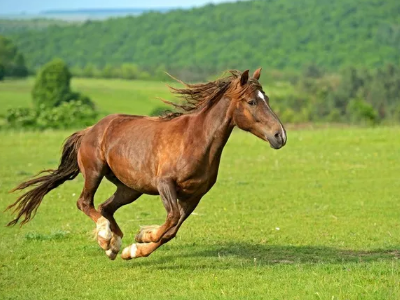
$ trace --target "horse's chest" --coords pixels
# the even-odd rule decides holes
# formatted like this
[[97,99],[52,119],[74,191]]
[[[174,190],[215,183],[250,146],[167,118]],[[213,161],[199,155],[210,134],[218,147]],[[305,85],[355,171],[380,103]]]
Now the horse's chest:
[[199,171],[178,181],[178,194],[182,197],[190,197],[193,195],[203,195],[209,191],[216,181],[217,175],[217,168],[206,168]]

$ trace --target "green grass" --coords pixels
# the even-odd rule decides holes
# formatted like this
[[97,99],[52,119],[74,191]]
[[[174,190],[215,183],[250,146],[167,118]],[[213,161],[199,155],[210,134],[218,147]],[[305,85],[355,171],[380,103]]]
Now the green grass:
[[[0,213],[0,299],[279,299],[400,299],[400,235],[399,166],[400,152],[399,127],[377,128],[331,128],[315,130],[288,131],[289,140],[285,148],[276,152],[250,134],[235,131],[224,151],[218,183],[204,198],[195,212],[182,227],[177,238],[147,258],[130,261],[110,261],[93,238],[94,224],[75,205],[83,183],[81,176],[50,193],[43,202],[35,219],[23,227],[3,228],[12,216],[7,212]],[[15,200],[18,195],[6,193],[17,184],[42,169],[56,167],[59,159],[61,143],[72,131],[19,132],[1,131],[0,136],[0,211]],[[96,103],[102,114],[117,112],[140,114],[148,114],[161,103],[156,97],[172,99],[164,83],[97,79],[72,79],[73,89],[89,95]],[[131,243],[140,225],[161,224],[166,215],[158,197],[143,196],[136,202],[119,210],[115,216],[125,233],[123,248]],[[33,79],[0,82],[0,116],[10,107],[29,107]],[[97,205],[114,193],[113,185],[104,180],[96,196]],[[287,91],[283,86],[266,87],[267,93],[277,94]]]
[[[182,227],[176,239],[159,249],[148,258],[128,261],[119,258],[110,262],[91,235],[95,224],[74,206],[83,184],[81,176],[50,193],[43,202],[35,219],[22,228],[0,228],[0,299],[400,299],[400,234],[399,168],[400,152],[399,127],[385,128],[353,128],[288,131],[288,146],[276,152],[252,135],[235,131],[224,152],[217,184],[204,198],[195,212]],[[61,143],[70,132],[47,131],[39,133],[0,132],[0,201],[2,209],[15,200],[17,195],[6,193],[13,186],[41,169],[55,167],[59,158]],[[134,203],[119,210],[115,216],[125,233],[123,248],[132,242],[139,225],[161,224],[166,214],[158,197],[144,196]],[[115,188],[104,181],[96,196],[96,204],[100,203],[112,194]],[[3,226],[12,217],[7,213],[0,213],[0,222]]]

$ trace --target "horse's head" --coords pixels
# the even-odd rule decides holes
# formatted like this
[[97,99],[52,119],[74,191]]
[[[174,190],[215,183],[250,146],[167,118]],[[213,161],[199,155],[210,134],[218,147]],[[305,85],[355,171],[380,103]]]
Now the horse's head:
[[249,78],[249,70],[244,71],[238,79],[234,89],[232,92],[233,120],[236,126],[243,130],[248,131],[265,141],[269,142],[272,148],[279,149],[285,145],[287,139],[285,129],[275,113],[271,109],[268,96],[264,92],[258,80],[259,80],[261,72],[261,68],[256,70],[251,78]]

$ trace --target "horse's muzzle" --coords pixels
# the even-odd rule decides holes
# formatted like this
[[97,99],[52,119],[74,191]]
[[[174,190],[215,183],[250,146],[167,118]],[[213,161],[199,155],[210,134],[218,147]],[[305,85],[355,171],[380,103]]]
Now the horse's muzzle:
[[275,149],[279,149],[283,147],[286,143],[287,142],[287,138],[285,130],[282,127],[282,130],[277,131],[273,136],[269,136],[267,139],[270,144],[271,147]]

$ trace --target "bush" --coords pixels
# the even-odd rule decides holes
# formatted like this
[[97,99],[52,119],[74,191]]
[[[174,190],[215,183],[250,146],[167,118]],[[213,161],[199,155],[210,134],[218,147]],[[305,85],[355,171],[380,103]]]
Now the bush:
[[364,100],[360,99],[354,99],[349,102],[347,106],[346,111],[351,122],[356,123],[366,123],[370,125],[376,124],[378,120],[378,114],[371,105],[365,102]]
[[57,107],[58,106],[65,102],[76,101],[80,101],[94,109],[94,105],[89,98],[78,93],[71,91],[70,86],[71,74],[66,64],[61,59],[55,59],[44,66],[39,73],[35,82],[32,92],[33,105],[38,109]]
[[10,109],[7,113],[6,119],[8,127],[22,129],[26,128],[31,129],[38,129],[42,130],[47,128],[58,129],[76,128],[85,127],[93,124],[97,118],[97,113],[90,106],[85,104],[80,101],[69,101],[71,102],[63,103],[57,107],[50,108],[43,106],[38,109],[38,110],[26,108]]
[[36,128],[41,129],[51,128],[55,129],[76,128],[84,127],[92,125],[96,121],[97,113],[89,106],[84,104],[80,101],[70,101],[72,102],[64,103],[57,107],[50,109],[46,109],[40,110],[36,120]]
[[54,107],[59,105],[63,102],[66,102],[68,97],[70,96],[70,83],[71,75],[66,65],[63,61],[59,59],[55,59],[44,66],[40,71],[36,79],[32,92],[32,97],[33,103],[36,108],[43,107],[49,108]]
[[8,126],[14,128],[34,128],[36,123],[37,113],[35,110],[28,108],[12,108],[7,111],[6,119],[7,123]]

